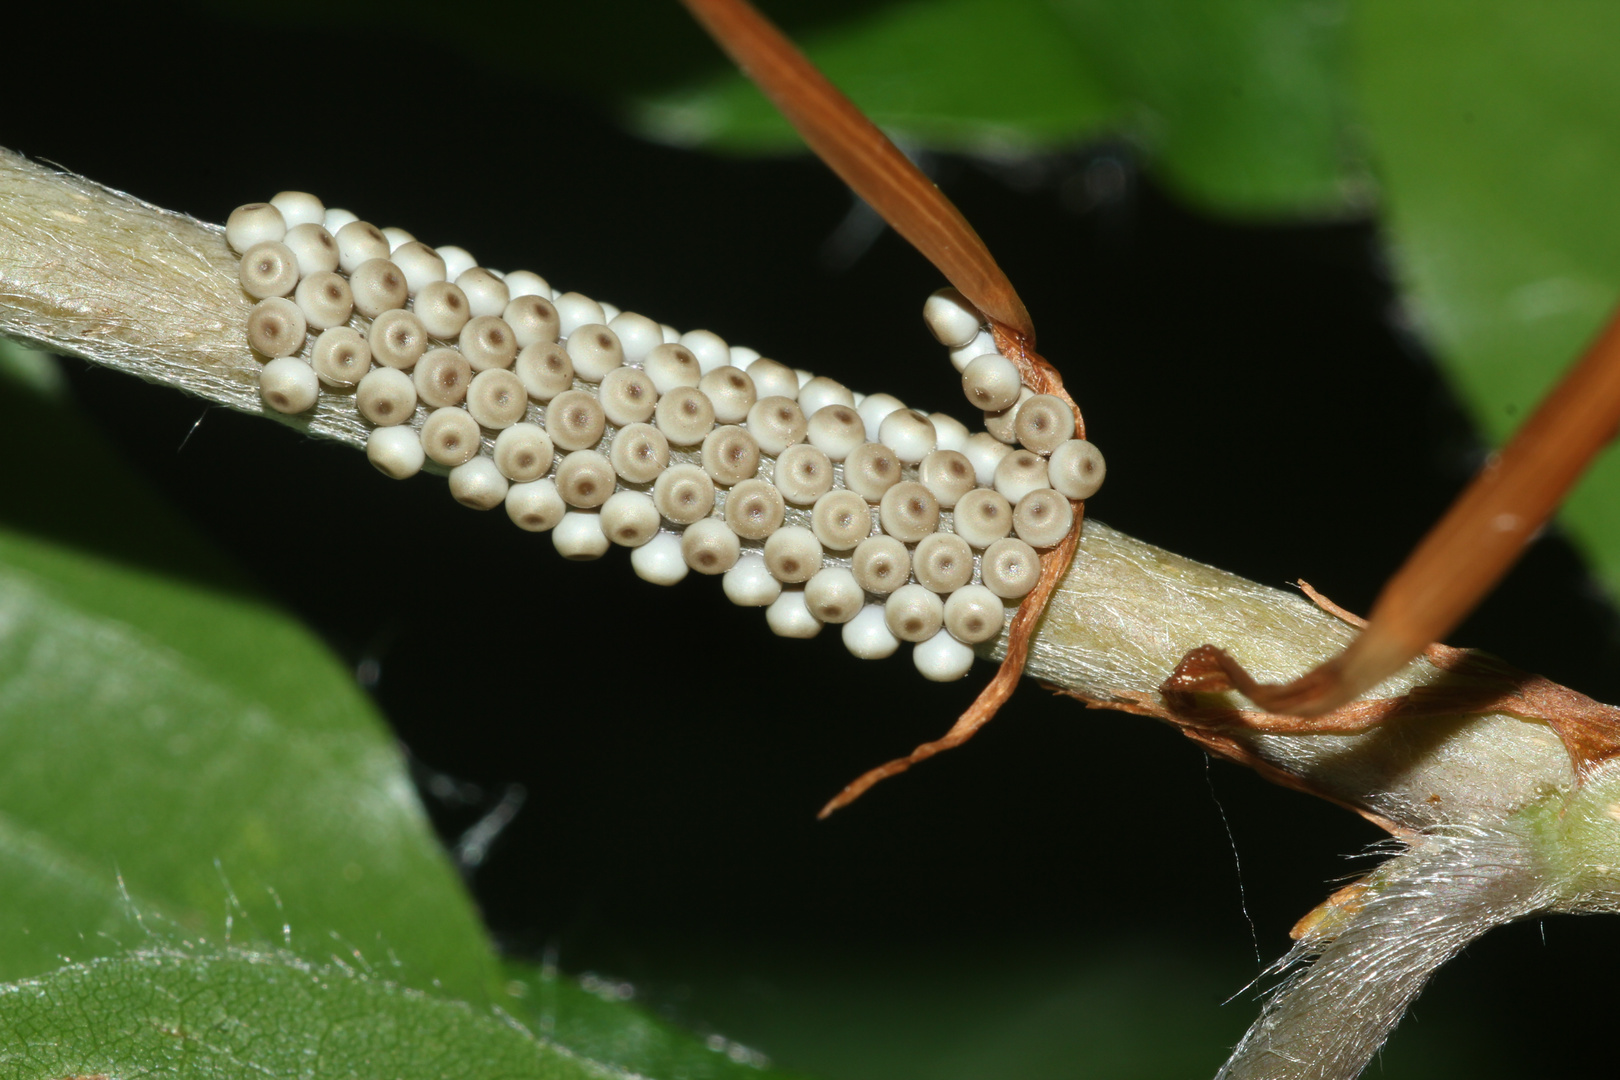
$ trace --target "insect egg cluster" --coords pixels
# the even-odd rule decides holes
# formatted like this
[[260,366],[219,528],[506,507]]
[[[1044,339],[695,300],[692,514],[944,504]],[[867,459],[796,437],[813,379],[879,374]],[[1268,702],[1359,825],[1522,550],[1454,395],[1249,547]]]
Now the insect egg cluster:
[[256,302],[245,325],[248,343],[263,360],[261,394],[268,407],[293,415],[316,409],[354,409],[372,426],[366,454],[378,471],[401,480],[433,465],[448,472],[451,495],[476,510],[502,507],[520,529],[549,533],[559,554],[590,560],[622,545],[639,577],[670,585],[692,572],[719,577],[733,603],[764,608],[769,628],[786,637],[811,637],[833,623],[854,655],[880,659],[909,642],[917,669],[940,682],[965,676],[978,646],[994,640],[1040,575],[1039,551],[1063,540],[1074,524],[1072,501],[1090,497],[1104,477],[1102,457],[1076,430],[1068,403],[1025,387],[1014,363],[998,354],[978,312],[954,290],[940,290],[925,304],[925,322],[951,353],[970,403],[984,412],[985,430],[974,433],[946,414],[917,412],[888,394],[863,395],[700,330],[685,332],[573,292],[557,292],[538,274],[485,269],[460,247],[430,247],[400,229],[382,229],[298,191],[233,211],[224,230],[244,289]]

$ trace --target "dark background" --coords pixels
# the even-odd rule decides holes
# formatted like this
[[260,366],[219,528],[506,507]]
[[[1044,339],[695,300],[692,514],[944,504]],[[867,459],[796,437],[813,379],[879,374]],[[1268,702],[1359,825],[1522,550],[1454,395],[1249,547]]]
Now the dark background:
[[[1195,1071],[1209,1072],[1257,1009],[1251,995],[1221,1007],[1258,970],[1246,910],[1266,961],[1287,948],[1286,929],[1357,865],[1342,858],[1379,837],[1358,818],[1204,757],[1172,731],[1124,714],[1086,711],[1028,686],[973,744],[886,784],[829,823],[812,820],[822,802],[861,771],[945,730],[991,670],[949,687],[925,683],[904,658],[857,663],[830,631],[811,643],[773,639],[758,611],[731,608],[707,578],[663,590],[635,579],[618,549],[596,564],[565,564],[546,540],[453,504],[436,477],[389,483],[354,452],[68,360],[73,392],[126,456],[277,600],[305,618],[362,677],[415,761],[436,821],[451,842],[516,784],[527,800],[470,883],[496,937],[511,952],[631,980],[651,1008],[749,1040],[790,1066],[861,1076],[885,1038],[961,1038],[930,995],[984,994],[965,1016],[1011,985],[1038,986],[1101,956],[1144,980],[1141,1040],[1188,1041]],[[891,233],[868,233],[843,189],[815,162],[723,160],[651,146],[620,133],[584,95],[373,29],[325,29],[321,49],[279,48],[273,95],[247,66],[252,28],[191,13],[180,19],[108,17],[79,24],[66,65],[11,72],[27,90],[4,109],[0,143],[208,221],[288,187],[517,269],[686,329],[705,327],[784,361],[968,419],[955,374],[918,317],[939,276]],[[1403,320],[1375,223],[1237,224],[1208,220],[1167,198],[1119,145],[1024,164],[927,161],[1016,282],[1111,467],[1092,514],[1141,538],[1275,586],[1303,577],[1351,610],[1366,610],[1379,585],[1480,460],[1481,448]],[[1495,932],[1444,972],[1387,1054],[1386,1071],[1554,1076],[1581,1067],[1587,1048],[1565,1035],[1612,1013],[1612,995],[1577,992],[1617,956],[1614,920],[1563,919]],[[1620,697],[1613,617],[1568,545],[1554,532],[1453,640],[1484,647],[1608,701]],[[423,68],[376,109],[363,82],[416,56]],[[365,556],[351,587],[330,567],[333,546]],[[1089,1049],[1080,1040],[1052,1075],[1085,1075]],[[337,76],[333,55],[372,58],[362,76]],[[1209,974],[1194,991],[1167,984],[1187,967]],[[854,1002],[872,1031],[844,1031]]]

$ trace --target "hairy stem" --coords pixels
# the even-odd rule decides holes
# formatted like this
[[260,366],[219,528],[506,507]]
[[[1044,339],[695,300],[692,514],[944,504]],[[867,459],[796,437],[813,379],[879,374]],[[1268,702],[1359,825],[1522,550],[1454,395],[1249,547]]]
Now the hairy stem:
[[[307,414],[288,418],[265,407],[258,393],[259,362],[248,349],[242,328],[252,304],[237,282],[237,259],[224,243],[223,230],[0,150],[0,334],[125,371],[237,410],[266,415],[312,434],[363,447],[369,428],[353,409],[320,405]],[[1158,697],[1158,687],[1186,651],[1206,642],[1228,649],[1262,679],[1286,679],[1338,652],[1353,636],[1353,627],[1298,595],[1266,587],[1158,549],[1089,520],[1071,568],[1059,585],[1032,642],[1028,674],[1092,703],[1136,709]],[[1246,764],[1266,763],[1310,789],[1407,831],[1481,815],[1495,820],[1523,805],[1539,790],[1571,782],[1569,761],[1547,727],[1500,716],[1427,719],[1418,738],[1375,731],[1359,735],[1281,736],[1232,732]],[[1444,673],[1419,660],[1376,689],[1386,697],[1444,679]],[[984,647],[987,656],[1005,649],[1005,636]]]
[[1286,965],[1315,955],[1314,961],[1289,977],[1275,993],[1216,1080],[1322,1080],[1358,1076],[1434,971],[1484,931],[1547,907],[1532,847],[1523,831],[1472,829],[1455,834],[1424,837],[1406,856],[1386,862],[1351,906],[1356,910],[1335,920],[1331,937],[1308,937],[1282,962]]
[[[1412,852],[1386,864],[1362,913],[1301,945],[1320,960],[1284,986],[1238,1051],[1226,1076],[1351,1077],[1388,1032],[1433,968],[1489,926],[1541,909],[1612,910],[1619,902],[1610,867],[1620,864],[1615,817],[1615,769],[1582,788],[1563,745],[1547,724],[1505,714],[1426,715],[1349,734],[1279,735],[1197,720],[1168,707],[1159,688],[1184,654],[1203,644],[1219,645],[1263,681],[1284,682],[1341,651],[1356,630],[1317,603],[1174,555],[1088,519],[1077,553],[1032,638],[1027,673],[1088,703],[1153,715],[1177,724],[1203,745],[1278,780],[1347,805],[1410,840]],[[103,364],[234,409],[267,415],[309,433],[363,447],[369,428],[353,409],[322,404],[306,415],[288,418],[265,409],[258,394],[259,364],[247,347],[243,327],[251,307],[220,229],[0,151],[0,334]],[[1384,699],[1447,683],[1452,675],[1421,657],[1372,690]],[[1244,705],[1229,693],[1205,695],[1207,711]],[[993,658],[1005,650],[1005,636],[982,650]]]
[[60,354],[78,356],[240,411],[268,416],[313,434],[364,447],[368,427],[354,410],[323,409],[303,417],[285,417],[263,406],[258,387],[260,366],[246,344],[243,328],[253,303],[237,282],[237,258],[225,244],[222,227],[171,212],[73,175],[47,168],[0,147],[0,333]]

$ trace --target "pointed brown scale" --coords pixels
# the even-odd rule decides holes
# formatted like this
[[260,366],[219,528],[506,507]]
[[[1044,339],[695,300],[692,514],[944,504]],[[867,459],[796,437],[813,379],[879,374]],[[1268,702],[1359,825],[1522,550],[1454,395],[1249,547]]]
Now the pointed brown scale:
[[1366,629],[1341,653],[1287,684],[1257,684],[1231,660],[1233,684],[1261,709],[1307,717],[1324,716],[1377,685],[1455,627],[1502,578],[1552,514],[1597,452],[1611,441],[1620,422],[1620,317],[1617,313],[1579,361],[1540,404],[1498,455],[1492,457],[1386,584],[1373,606]]
[[1033,604],[1027,600],[1015,611],[1007,636],[1007,654],[996,674],[972,704],[942,737],[919,746],[908,755],[870,770],[848,785],[822,808],[817,817],[823,818],[856,800],[878,782],[906,771],[913,765],[943,751],[962,745],[995,716],[1012,694],[1023,671],[1034,626],[1044,611],[1044,600],[1068,566],[1078,544],[1080,532],[1078,526],[1064,540],[1056,552],[1041,562],[1041,579],[1032,594],[1041,601]]
[[[800,132],[812,149],[894,228],[931,261],[987,319],[997,351],[1013,362],[1029,392],[1055,395],[1075,413],[1075,437],[1085,438],[1085,424],[1055,369],[1034,351],[1035,333],[1026,309],[984,244],[960,213],[782,34],[743,0],[683,0],[689,9]],[[965,742],[1008,699],[1024,668],[1030,636],[1052,590],[1073,557],[1084,518],[1077,506],[1070,534],[1041,559],[1040,579],[1013,618],[1004,662],[985,690],[944,737],[861,777],[823,809],[822,817],[852,800],[872,784],[942,750]],[[869,439],[877,440],[876,422],[863,408]]]
[[950,201],[839,91],[764,17],[741,0],[683,0],[687,7],[793,125],[819,157],[947,277],[980,311],[1017,332],[1032,345],[1035,338],[1034,327],[1021,300],[977,233]]

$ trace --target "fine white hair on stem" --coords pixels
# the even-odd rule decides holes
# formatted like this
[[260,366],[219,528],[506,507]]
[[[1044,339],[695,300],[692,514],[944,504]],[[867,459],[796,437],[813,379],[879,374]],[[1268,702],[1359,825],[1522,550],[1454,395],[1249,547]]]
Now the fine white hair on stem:
[[354,411],[327,410],[309,417],[280,417],[266,409],[258,391],[261,363],[252,356],[242,331],[253,305],[235,276],[238,259],[225,244],[223,227],[201,222],[71,174],[38,165],[0,147],[0,333],[60,353],[79,356],[150,381],[170,385],[240,411],[271,416],[299,429],[363,449],[371,427]]
[[1367,887],[1338,915],[1329,915],[1325,931],[1306,935],[1277,966],[1292,971],[1272,995],[1217,1080],[1349,1080],[1359,1074],[1435,971],[1487,930],[1548,908],[1554,902],[1526,829],[1516,826],[1463,828],[1413,838],[1408,853],[1386,861],[1367,881]]

